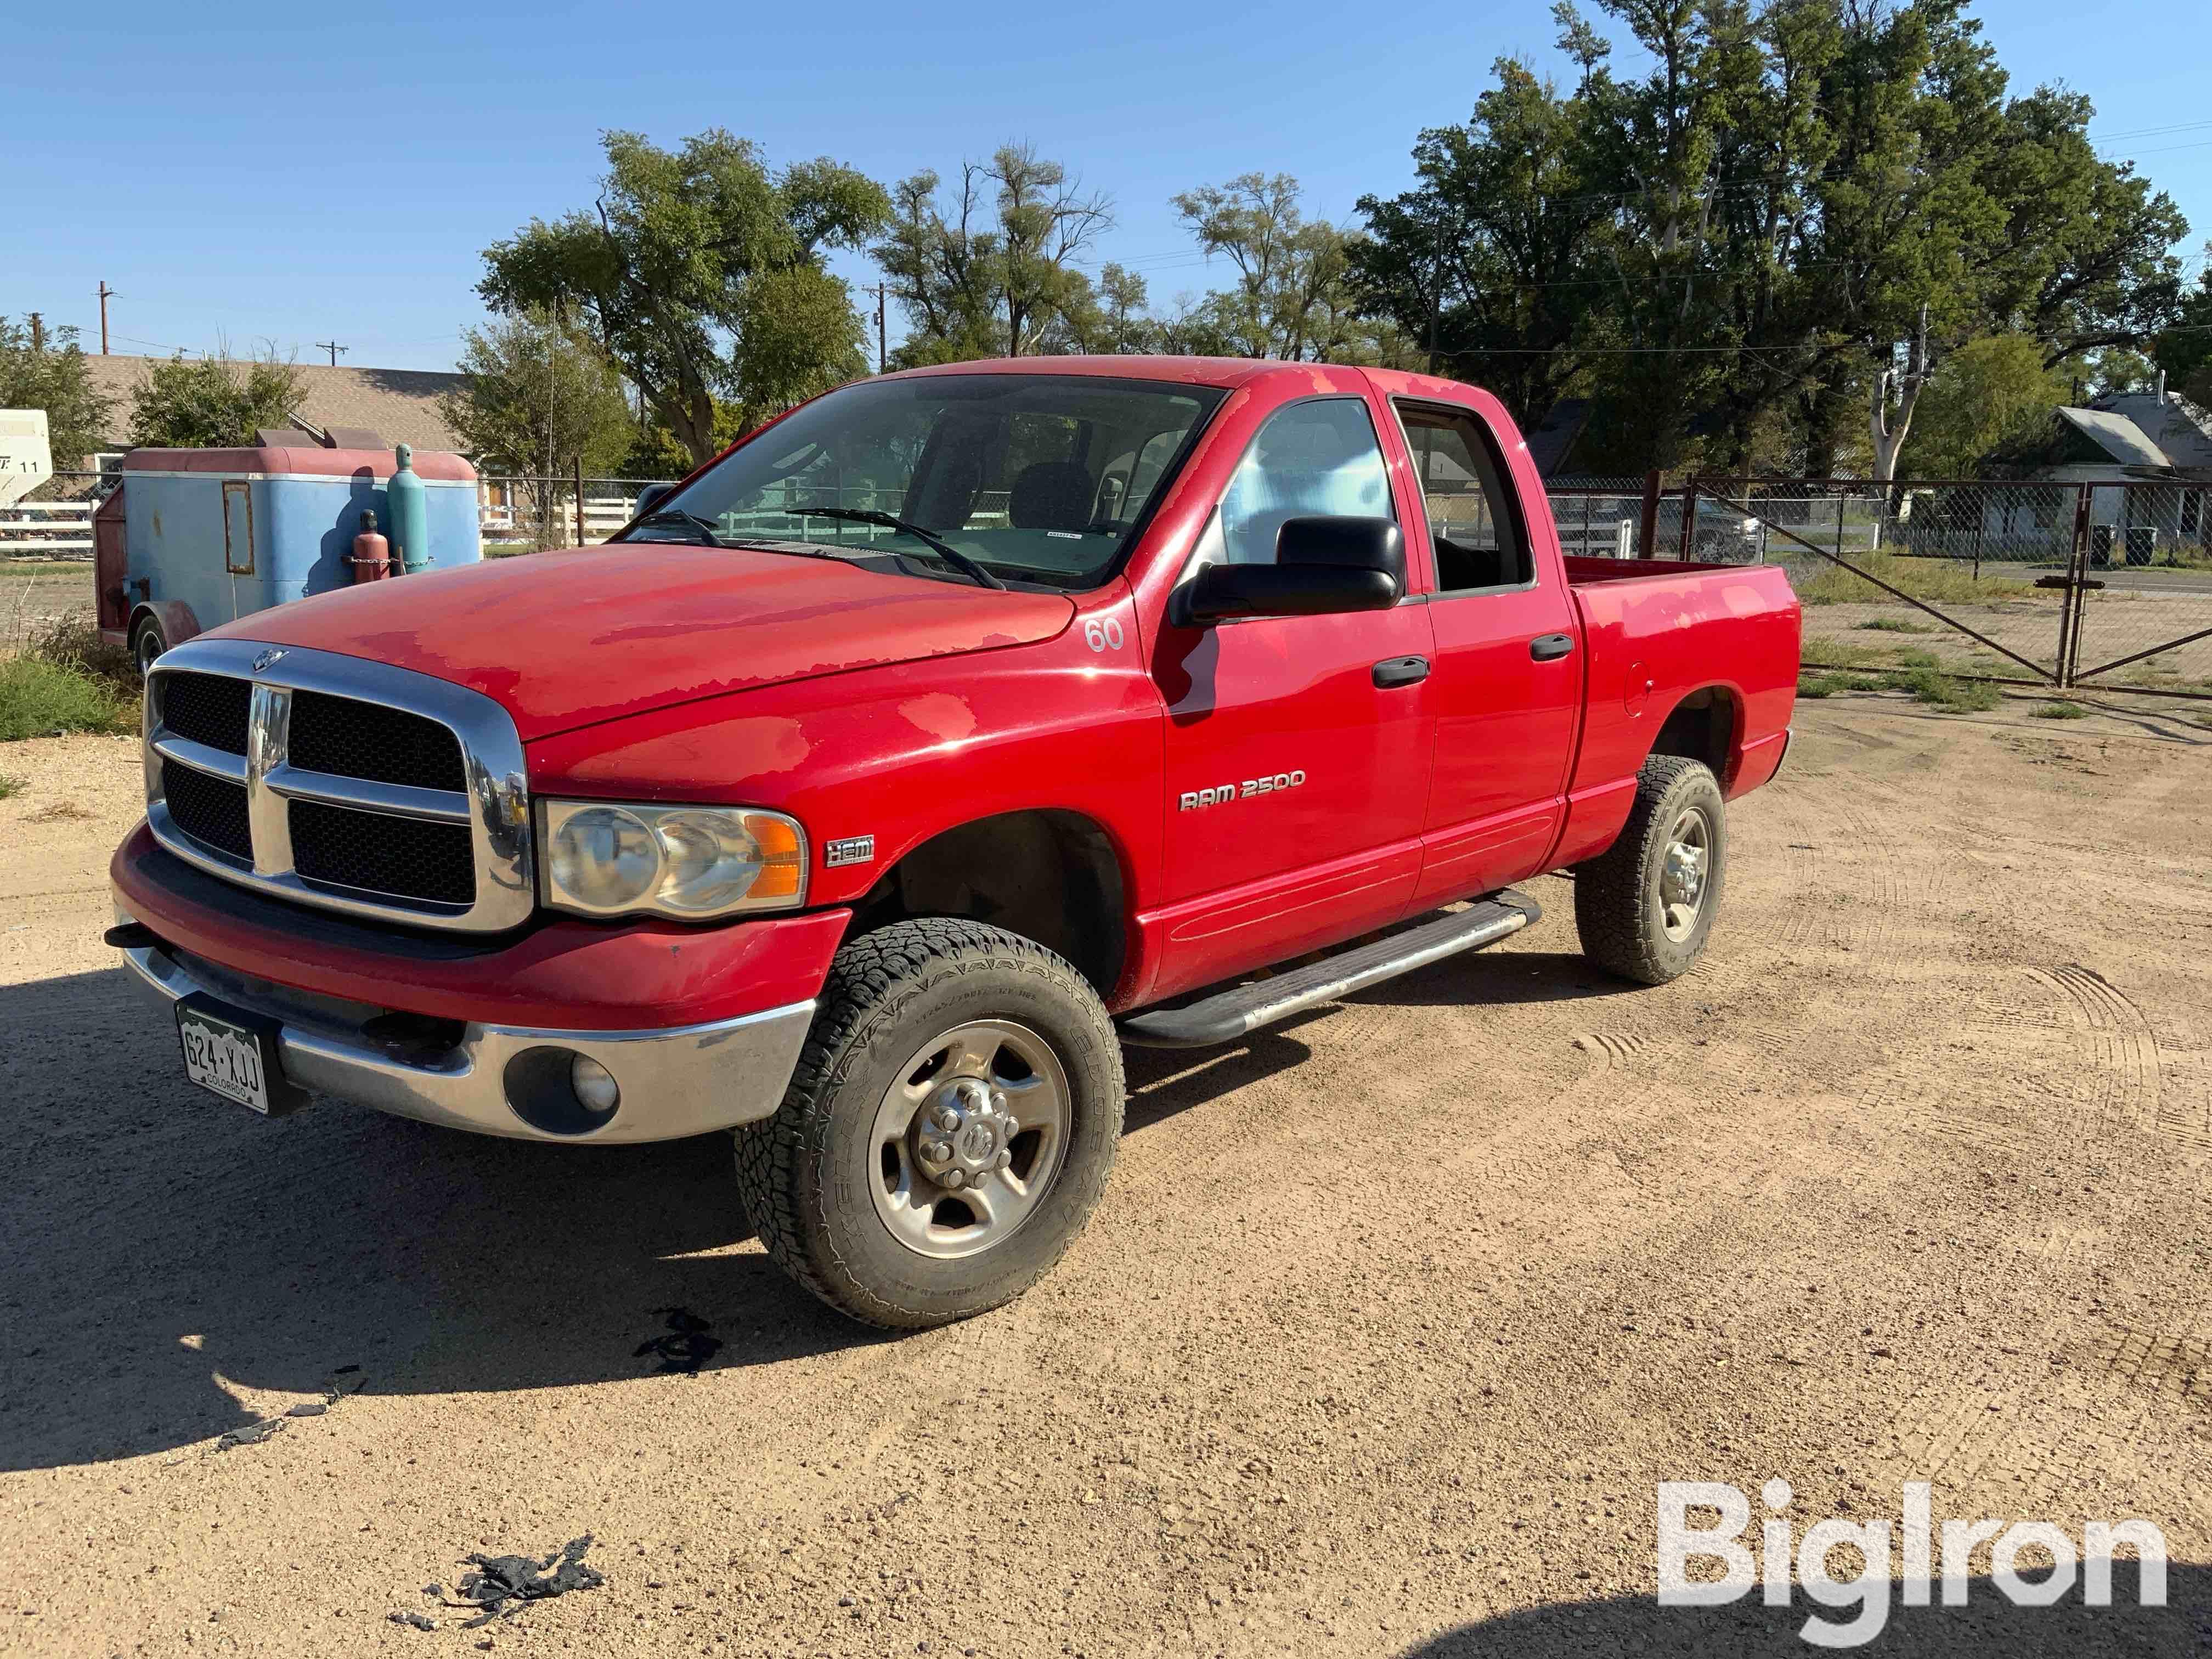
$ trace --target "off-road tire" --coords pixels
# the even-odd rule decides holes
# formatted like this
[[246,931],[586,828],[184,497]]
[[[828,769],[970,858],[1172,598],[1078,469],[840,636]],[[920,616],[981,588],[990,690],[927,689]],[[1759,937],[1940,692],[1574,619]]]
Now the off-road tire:
[[[836,954],[785,1100],[773,1117],[735,1131],[736,1183],[749,1218],[770,1258],[805,1288],[851,1318],[886,1328],[920,1329],[963,1319],[1008,1303],[1053,1267],[1085,1225],[1108,1181],[1120,1139],[1126,1088],[1120,1045],[1101,1000],[1072,965],[1041,945],[1004,930],[957,918],[896,922],[851,940]],[[900,1065],[935,1032],[979,1018],[1017,1021],[1048,1042],[1066,1073],[1073,1120],[1060,1170],[1021,1228],[982,1254],[950,1260],[920,1255],[898,1241],[879,1217],[866,1182],[879,1178],[868,1132]]]
[[[1720,788],[1711,769],[1699,762],[1675,756],[1653,755],[1639,771],[1637,794],[1625,828],[1607,852],[1575,869],[1575,909],[1577,931],[1585,954],[1592,962],[1625,978],[1648,985],[1663,984],[1686,971],[1701,954],[1723,896],[1727,866],[1724,805]],[[1709,869],[1694,924],[1683,939],[1669,938],[1664,919],[1660,883],[1670,832],[1686,808],[1702,808],[1711,832]]]

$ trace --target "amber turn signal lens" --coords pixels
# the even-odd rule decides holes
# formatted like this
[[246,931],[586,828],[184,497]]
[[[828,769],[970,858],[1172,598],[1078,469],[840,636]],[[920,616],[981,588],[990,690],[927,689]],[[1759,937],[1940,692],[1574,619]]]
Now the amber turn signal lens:
[[744,821],[757,844],[761,869],[750,890],[754,899],[797,898],[802,894],[805,871],[804,850],[796,824],[787,817],[752,812]]

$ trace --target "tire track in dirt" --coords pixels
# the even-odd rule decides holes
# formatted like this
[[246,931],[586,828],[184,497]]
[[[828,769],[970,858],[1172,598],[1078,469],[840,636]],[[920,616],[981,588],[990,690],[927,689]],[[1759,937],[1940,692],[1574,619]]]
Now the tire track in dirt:
[[2027,974],[2055,988],[2073,1007],[2076,1029],[2085,1037],[2083,1060],[2094,1090],[2078,1128],[2085,1134],[2151,1132],[2158,1124],[2160,1071],[2157,1049],[2147,1018],[2134,1000],[2093,969],[2075,963],[2048,969],[2029,968]]
[[[2000,1098],[1989,1115],[1962,1112],[1958,1097],[1902,1078],[1881,1104],[1917,1131],[1948,1139],[2016,1170],[2057,1157],[2059,1170],[2082,1164],[2020,1257],[2027,1279],[2008,1288],[2012,1295],[2055,1303],[2086,1273],[2103,1269],[2141,1210],[2146,1192],[2145,1160],[2158,1161],[2163,1066],[2152,1023],[2135,1000],[2090,968],[2070,963],[2025,969],[1984,992],[1973,1007],[1973,1025],[1998,1049],[2026,1059],[2024,1082],[2045,1105],[2008,1111]],[[2048,1378],[2022,1357],[2009,1364],[2003,1379],[1962,1385],[1932,1382],[1905,1400],[1889,1420],[1890,1455],[1899,1479],[1926,1479],[1957,1491],[2001,1492],[2031,1513],[2091,1459],[2133,1444],[2142,1413],[2115,1424],[2104,1404],[2083,1400],[2069,1411],[2046,1399]],[[2093,1355],[2089,1370],[2191,1400],[2212,1395],[2207,1346],[2195,1322],[2151,1332],[2116,1325]],[[2081,1202],[2080,1176],[2101,1174]]]

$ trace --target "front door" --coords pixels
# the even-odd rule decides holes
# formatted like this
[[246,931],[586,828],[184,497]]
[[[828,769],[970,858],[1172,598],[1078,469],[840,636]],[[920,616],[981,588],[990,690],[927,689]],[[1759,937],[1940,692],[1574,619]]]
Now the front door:
[[[1168,627],[1157,660],[1169,716],[1165,732],[1167,976],[1194,984],[1351,935],[1401,915],[1413,893],[1428,781],[1432,730],[1425,682],[1376,665],[1431,653],[1426,606],[1412,603],[1379,612],[1232,620],[1206,628]],[[1398,518],[1369,402],[1359,396],[1305,398],[1276,411],[1255,434],[1193,556],[1193,562],[1271,562],[1282,522],[1310,514]]]

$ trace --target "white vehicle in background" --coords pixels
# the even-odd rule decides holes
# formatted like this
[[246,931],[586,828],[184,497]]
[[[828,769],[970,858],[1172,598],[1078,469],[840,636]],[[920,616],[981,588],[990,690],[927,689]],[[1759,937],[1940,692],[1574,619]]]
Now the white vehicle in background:
[[0,507],[9,507],[52,476],[47,414],[44,410],[0,410]]

